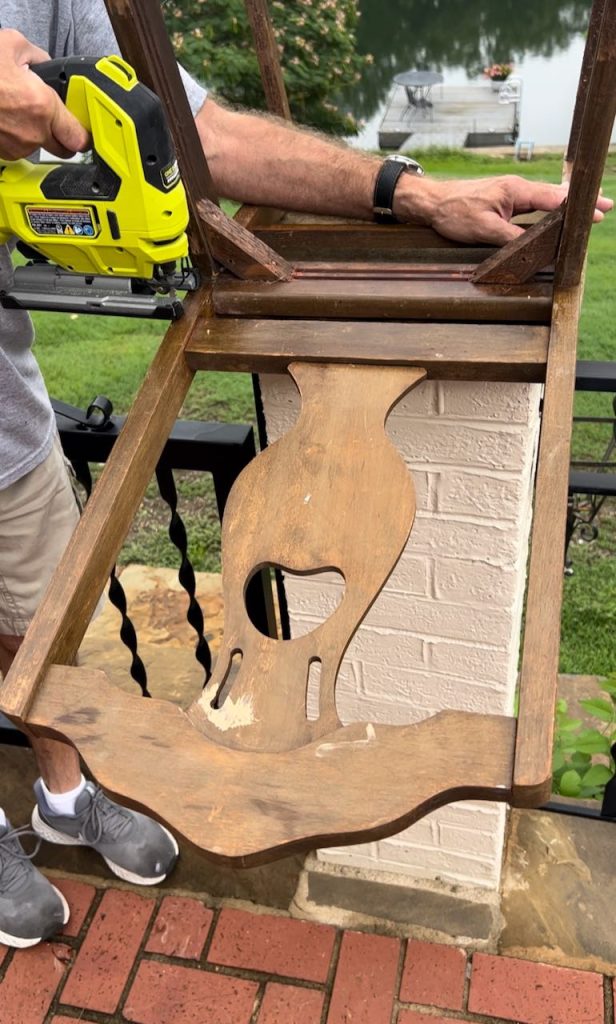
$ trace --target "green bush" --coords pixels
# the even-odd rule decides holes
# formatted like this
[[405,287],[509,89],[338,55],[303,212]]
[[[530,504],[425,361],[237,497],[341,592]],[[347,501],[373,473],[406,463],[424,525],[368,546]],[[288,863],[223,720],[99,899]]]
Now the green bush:
[[[372,59],[355,53],[355,33],[359,16],[357,0],[273,0],[270,8],[292,114],[297,122],[334,134],[349,135],[357,133],[357,124],[354,117],[337,106],[345,89],[358,80],[364,66]],[[263,109],[265,104],[258,66],[243,0],[186,0],[165,7],[166,20],[178,58],[195,75],[222,97],[234,104],[255,109]]]
[[605,786],[615,773],[616,767],[611,752],[612,745],[616,743],[616,674],[612,674],[600,683],[600,695],[578,701],[580,706],[599,723],[596,727],[586,727],[581,719],[570,716],[567,701],[557,700],[553,762],[553,792],[568,797],[602,799]]

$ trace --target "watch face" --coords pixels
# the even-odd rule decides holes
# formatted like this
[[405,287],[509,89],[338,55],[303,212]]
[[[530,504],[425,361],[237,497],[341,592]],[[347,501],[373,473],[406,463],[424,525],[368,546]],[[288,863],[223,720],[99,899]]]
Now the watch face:
[[385,158],[389,161],[404,164],[409,172],[421,175],[425,174],[423,167],[418,162],[411,158],[401,155],[395,155],[395,154]]

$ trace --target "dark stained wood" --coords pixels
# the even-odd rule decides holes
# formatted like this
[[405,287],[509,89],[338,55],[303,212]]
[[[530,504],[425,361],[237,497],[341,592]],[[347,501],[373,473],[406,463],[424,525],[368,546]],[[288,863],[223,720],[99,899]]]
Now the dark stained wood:
[[284,216],[284,211],[269,207],[261,207],[248,204],[243,204],[236,212],[233,219],[241,226],[256,233],[256,228],[264,228],[276,223]]
[[587,87],[584,114],[580,127],[575,160],[571,174],[569,193],[554,280],[561,288],[575,287],[581,280],[596,201],[600,188],[616,113],[616,0],[607,0],[596,45],[591,79]]
[[2,688],[1,702],[6,714],[25,720],[34,693],[50,666],[55,663],[72,664],[97,602],[104,587],[191,383],[193,374],[184,357],[184,347],[199,317],[208,313],[209,293],[202,290],[186,299],[184,316],[169,328],[134,401],[123,429],[39,607]]
[[[294,363],[288,369],[302,396],[299,420],[280,440],[257,455],[236,481],[227,502],[222,532],[223,598],[225,610],[224,636],[212,678],[187,714],[202,732],[219,744],[251,750],[290,750],[339,727],[334,695],[338,670],[348,644],[396,565],[410,533],[415,514],[414,488],[405,463],[384,430],[391,408],[426,376],[421,368]],[[266,637],[253,628],[244,603],[245,584],[261,567],[270,565],[302,576],[333,567],[345,578],[345,594],[337,610],[317,629],[300,638],[285,640]],[[315,720],[307,720],[307,696],[310,665],[320,665],[319,710]],[[229,686],[225,685],[235,657],[242,659]],[[217,699],[225,686],[224,700]]]
[[333,262],[314,261],[294,263],[294,279],[313,279],[317,278],[333,280],[347,279],[352,280],[361,278],[373,280],[387,280],[402,279],[413,280],[422,279],[435,280],[470,279],[474,272],[472,268],[463,263],[454,264],[430,263],[415,265],[408,262],[397,263],[367,262],[357,260],[350,262],[339,261]]
[[408,319],[546,323],[550,320],[552,293],[551,285],[534,283],[521,286],[479,286],[463,280],[441,281],[353,281],[293,280],[286,283],[268,284],[240,282],[221,274],[215,285],[214,300],[216,312],[227,316],[314,318],[403,320]]
[[[388,281],[399,280],[447,281],[461,280],[474,281],[475,266],[464,263],[402,263],[364,262],[356,260],[351,262],[338,261],[329,263],[317,261],[295,263],[293,269],[293,279],[323,279],[332,281],[365,279],[373,281],[384,280]],[[534,274],[535,283],[551,283],[554,273],[549,269]]]
[[267,373],[284,373],[290,362],[338,362],[411,365],[424,367],[431,379],[544,381],[549,331],[547,327],[527,325],[353,322],[305,320],[255,320],[226,318],[200,319],[186,348],[186,359],[194,370],[226,370]]
[[218,202],[209,169],[164,23],[160,5],[149,0],[105,0],[108,13],[123,55],[136,71],[138,78],[158,95],[164,105],[169,125],[172,132],[183,182],[187,195],[191,217],[188,234],[192,259],[204,275],[210,275],[213,269],[212,242],[197,212],[197,202],[204,198]]
[[292,266],[235,220],[229,217],[216,205],[207,200],[200,200],[197,205],[198,214],[205,225],[217,237],[216,252],[220,251],[220,242],[224,240],[225,259],[224,265],[238,277],[252,280],[281,281],[289,280],[293,271]]
[[254,227],[258,237],[292,262],[312,259],[329,260],[376,260],[386,263],[390,261],[404,261],[453,262],[478,262],[494,251],[489,246],[479,247],[452,242],[430,228],[414,225],[381,225],[369,223],[336,223],[319,224],[291,223],[278,224],[268,227]]
[[592,8],[578,87],[569,140],[565,159],[570,171],[577,153],[586,104],[588,90],[598,46],[602,22],[607,0],[594,0]]
[[[281,66],[277,41],[275,37],[267,0],[245,0],[245,7],[250,23],[268,110],[286,120],[292,120]],[[258,225],[265,226],[277,222],[284,216],[284,212],[270,208],[253,207],[246,204],[236,214],[235,218],[244,228],[253,229]]]
[[579,289],[556,292],[547,369],[536,482],[523,653],[519,690],[519,712],[513,795],[514,803],[519,806],[537,806],[549,798],[551,789],[553,724],[558,668],[569,462],[579,311],[581,297]]
[[295,850],[381,838],[396,833],[443,803],[464,799],[509,800],[515,723],[512,718],[446,711],[415,725],[400,726],[352,724],[291,752],[253,754],[215,744],[197,732],[181,709],[164,701],[143,699],[112,688],[103,672],[86,669],[52,668],[32,707],[29,718],[37,732],[68,738],[80,751],[89,769],[105,788],[124,802],[153,813],[217,861],[243,866],[259,864]]
[[[287,120],[292,120],[281,65],[277,41],[275,37],[267,0],[245,0],[245,7],[250,23],[268,111]],[[235,220],[243,226],[252,230],[258,225],[267,226],[278,221],[284,216],[284,212],[270,208],[253,207],[246,204],[236,213]]]
[[290,121],[291,115],[281,67],[278,46],[270,16],[267,0],[245,0],[245,6],[251,27],[268,111]]
[[564,203],[559,209],[548,214],[534,225],[526,230],[524,234],[511,242],[479,265],[471,276],[474,283],[499,283],[508,284],[523,283],[530,280],[541,270],[555,262],[562,231],[565,207]]

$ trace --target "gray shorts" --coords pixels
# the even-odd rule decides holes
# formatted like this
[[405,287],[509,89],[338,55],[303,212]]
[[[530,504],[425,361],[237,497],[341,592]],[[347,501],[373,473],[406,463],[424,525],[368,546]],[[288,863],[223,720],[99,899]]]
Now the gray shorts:
[[80,511],[71,477],[57,436],[50,454],[38,467],[7,488],[0,490],[0,636],[19,637],[24,635],[79,518]]

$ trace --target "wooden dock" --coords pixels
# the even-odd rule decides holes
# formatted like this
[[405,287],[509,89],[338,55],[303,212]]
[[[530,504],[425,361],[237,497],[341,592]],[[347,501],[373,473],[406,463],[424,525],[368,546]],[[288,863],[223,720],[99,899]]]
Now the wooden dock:
[[515,144],[519,120],[519,102],[499,102],[499,92],[488,81],[460,86],[436,85],[429,96],[431,106],[413,106],[409,101],[404,87],[394,84],[391,89],[383,118],[379,127],[379,145],[381,149],[396,149],[410,145],[415,149],[437,146],[459,148]]

